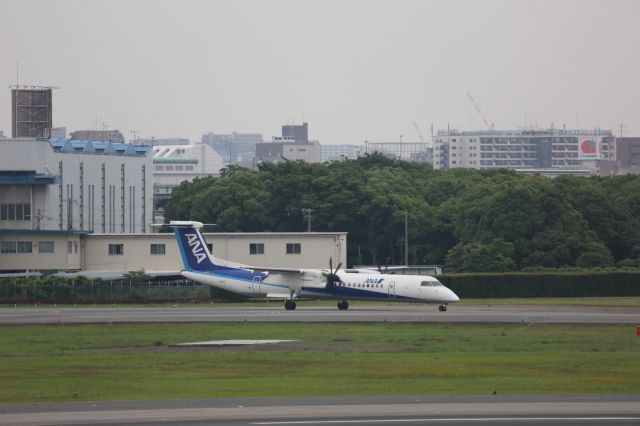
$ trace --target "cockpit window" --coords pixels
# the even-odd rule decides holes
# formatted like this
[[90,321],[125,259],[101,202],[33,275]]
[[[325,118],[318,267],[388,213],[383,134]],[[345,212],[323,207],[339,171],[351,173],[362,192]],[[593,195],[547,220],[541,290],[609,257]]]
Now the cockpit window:
[[421,287],[433,287],[442,286],[442,285],[439,281],[434,279],[433,281],[422,281],[421,283]]

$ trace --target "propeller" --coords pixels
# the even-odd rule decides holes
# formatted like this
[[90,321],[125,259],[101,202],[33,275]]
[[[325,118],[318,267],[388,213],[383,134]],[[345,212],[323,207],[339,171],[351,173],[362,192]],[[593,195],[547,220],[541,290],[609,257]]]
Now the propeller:
[[390,257],[387,257],[385,261],[384,273],[380,264],[376,265],[378,266],[378,270],[380,274],[387,274],[388,272],[388,264],[390,260]]
[[329,273],[325,273],[326,278],[327,282],[327,288],[330,288],[334,286],[334,283],[339,282],[343,282],[337,274],[338,271],[342,265],[342,263],[339,263],[334,271],[332,263],[332,258],[330,258],[329,261],[329,267],[330,265]]

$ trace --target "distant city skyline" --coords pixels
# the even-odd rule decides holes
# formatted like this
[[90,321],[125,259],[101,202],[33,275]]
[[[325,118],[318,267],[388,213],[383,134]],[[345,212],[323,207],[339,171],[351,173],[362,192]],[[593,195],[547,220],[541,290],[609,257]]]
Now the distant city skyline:
[[87,129],[119,129],[126,138],[176,137],[199,141],[205,133],[260,133],[266,141],[280,134],[282,124],[309,122],[309,138],[324,144],[358,144],[364,141],[419,141],[414,121],[426,138],[433,129],[487,129],[484,121],[467,95],[468,91],[496,129],[515,129],[523,126],[609,129],[624,136],[640,136],[640,88],[639,84],[640,2],[632,0],[566,0],[340,1],[322,0],[158,1],[4,0],[0,9],[3,66],[0,70],[0,132],[11,135],[11,84],[59,86],[53,93],[53,125],[71,131]]

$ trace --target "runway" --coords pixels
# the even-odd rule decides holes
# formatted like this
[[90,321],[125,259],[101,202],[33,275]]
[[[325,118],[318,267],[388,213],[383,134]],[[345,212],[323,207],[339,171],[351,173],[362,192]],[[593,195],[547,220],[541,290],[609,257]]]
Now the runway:
[[165,425],[201,425],[219,423],[234,425],[273,425],[374,424],[435,424],[460,425],[473,423],[487,425],[587,424],[591,425],[640,424],[640,395],[623,395],[622,396],[550,397],[521,396],[457,397],[389,397],[341,398],[337,397],[303,398],[255,398],[157,401],[91,402],[85,403],[0,405],[0,425],[51,425],[74,424]]
[[214,322],[361,322],[438,323],[528,323],[589,324],[640,324],[640,308],[594,307],[527,305],[502,305],[486,306],[456,305],[450,306],[448,312],[438,312],[437,306],[427,305],[352,306],[348,311],[340,311],[333,307],[304,306],[304,302],[300,302],[296,311],[286,311],[280,303],[271,303],[267,306],[243,307],[179,307],[175,308],[157,307],[69,307],[59,308],[47,306],[32,308],[0,308],[0,325],[41,324],[122,323]]

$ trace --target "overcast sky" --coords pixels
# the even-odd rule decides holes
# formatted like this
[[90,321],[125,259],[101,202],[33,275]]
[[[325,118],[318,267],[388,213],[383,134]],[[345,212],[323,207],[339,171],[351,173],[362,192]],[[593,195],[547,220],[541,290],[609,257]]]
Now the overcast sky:
[[310,137],[324,144],[393,141],[418,141],[414,120],[427,138],[430,125],[445,130],[448,124],[461,130],[486,128],[466,94],[468,90],[497,129],[513,129],[522,126],[584,128],[600,127],[629,135],[640,135],[640,0],[569,1],[555,0],[383,1],[357,0],[156,1],[62,1],[0,0],[0,78],[4,94],[0,96],[0,130],[11,135],[11,103],[9,85],[16,84],[16,63],[19,63],[19,84],[60,86],[54,93],[54,126],[66,126],[68,131],[106,126],[121,130],[127,139],[135,129],[143,137],[186,137],[198,142],[203,133],[258,132],[267,139],[280,134],[281,124],[310,122]]

